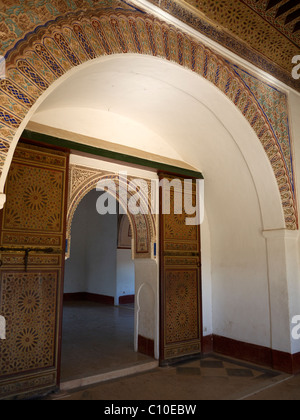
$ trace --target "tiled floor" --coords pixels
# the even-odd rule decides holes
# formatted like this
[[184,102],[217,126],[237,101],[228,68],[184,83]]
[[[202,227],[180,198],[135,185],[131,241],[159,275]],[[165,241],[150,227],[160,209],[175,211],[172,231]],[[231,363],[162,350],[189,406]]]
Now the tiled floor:
[[224,357],[223,356],[214,354],[214,355],[203,356],[202,359],[188,363],[178,367],[176,373],[180,375],[198,375],[204,377],[245,378],[256,380],[266,380],[275,378],[281,375],[280,372],[273,371],[268,369]]
[[65,302],[64,307],[63,327],[62,340],[62,354],[61,377],[62,382],[66,382],[81,378],[103,373],[110,371],[124,368],[138,364],[153,361],[149,357],[134,352],[134,309],[132,305],[117,307],[86,301],[80,301],[78,302]]
[[[137,374],[68,391],[61,391],[46,398],[53,400],[105,400],[109,401],[128,400],[162,400],[166,401],[191,400],[199,400],[281,399],[300,399],[300,376],[291,376],[255,365],[215,354],[211,354],[178,365],[161,368],[156,368],[148,372]],[[68,380],[80,377],[87,376],[136,364],[149,362],[149,358],[133,353],[133,313],[132,308],[116,308],[85,302],[66,305],[63,340],[63,379]]]
[[295,377],[247,363],[245,363],[215,354],[211,354],[200,359],[194,360],[174,366],[154,369],[146,373],[134,375],[71,391],[60,392],[47,398],[54,400],[99,400],[110,401],[139,400],[154,401],[161,400],[165,401],[202,400],[229,400],[260,399],[266,393],[269,399],[300,399],[300,377]]

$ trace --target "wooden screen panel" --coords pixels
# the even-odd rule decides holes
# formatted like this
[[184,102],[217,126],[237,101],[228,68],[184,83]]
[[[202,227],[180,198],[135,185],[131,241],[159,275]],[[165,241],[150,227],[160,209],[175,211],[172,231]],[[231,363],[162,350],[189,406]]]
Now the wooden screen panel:
[[22,273],[16,272],[4,272],[1,277],[1,301],[2,311],[5,315],[7,320],[7,340],[3,342],[1,348],[0,371],[2,375],[11,375],[29,371],[33,369],[50,368],[55,365],[55,330],[56,324],[58,273],[54,272],[44,271],[40,273]]
[[[0,398],[27,395],[53,389],[57,386],[59,361],[59,337],[61,301],[62,274],[65,234],[65,204],[68,157],[66,153],[36,146],[18,144],[8,176],[6,187],[7,202],[2,213],[1,228],[1,248],[5,249],[0,255],[2,265],[0,269],[0,314],[6,318],[6,340],[0,340]],[[35,249],[28,254],[25,268],[25,249]],[[53,249],[50,254],[43,251],[49,248]]]
[[[182,189],[171,188],[167,193],[164,186],[161,190],[160,227],[160,256],[161,326],[160,347],[161,361],[187,356],[201,352],[201,292],[200,269],[201,265],[200,248],[200,230],[198,225],[190,226],[186,224],[186,219],[195,216],[186,214],[184,207],[184,196],[183,179],[181,179]],[[163,200],[170,199],[170,214],[163,214]],[[196,207],[196,184],[194,183],[192,194],[192,204]],[[182,214],[175,214],[179,211],[178,207],[178,194],[181,194],[182,204]],[[160,179],[166,179],[170,182],[174,178],[160,173]]]

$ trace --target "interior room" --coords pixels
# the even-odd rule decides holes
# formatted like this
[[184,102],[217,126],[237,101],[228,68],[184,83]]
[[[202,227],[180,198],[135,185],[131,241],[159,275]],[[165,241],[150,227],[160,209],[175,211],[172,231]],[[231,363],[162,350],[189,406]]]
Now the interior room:
[[[300,373],[300,342],[297,322],[300,312],[299,208],[300,156],[300,3],[293,0],[81,0],[33,0],[29,2],[4,0],[0,6],[0,351],[0,398],[19,398],[60,390],[69,382],[153,360],[161,368],[198,356],[197,372],[205,367],[202,358],[212,354],[210,362],[229,370],[227,363],[215,356],[230,357],[291,375]],[[201,225],[186,223],[187,210],[162,212],[164,202],[175,203],[176,188],[149,188],[163,181],[193,181],[189,194],[197,209],[201,208]],[[114,214],[99,216],[96,203],[106,194],[109,182],[116,186],[110,195],[120,209]],[[130,200],[141,203],[145,211],[121,213]],[[201,183],[203,194],[200,201],[197,187]],[[181,202],[185,200],[184,190],[179,187]],[[100,181],[104,185],[101,191],[96,189]]]
[[102,374],[115,370],[123,369],[148,362],[150,358],[134,351],[134,328],[135,276],[134,262],[132,258],[132,231],[128,216],[120,213],[102,215],[98,214],[96,207],[97,200],[102,193],[96,190],[91,190],[80,203],[76,211],[72,222],[70,256],[66,261],[65,268],[64,300],[62,342],[62,357],[61,368],[62,382],[69,382],[78,379]]

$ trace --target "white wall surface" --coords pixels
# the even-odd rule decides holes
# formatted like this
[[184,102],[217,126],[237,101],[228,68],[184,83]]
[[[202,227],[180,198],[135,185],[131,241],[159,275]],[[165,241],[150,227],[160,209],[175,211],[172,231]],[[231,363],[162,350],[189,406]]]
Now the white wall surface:
[[158,261],[149,259],[138,259],[134,260],[135,266],[136,294],[135,315],[135,349],[138,349],[138,334],[146,338],[154,340],[154,346],[155,358],[159,359],[159,285],[158,281],[159,275],[159,268]]
[[212,316],[213,311],[212,304],[212,271],[211,248],[211,244],[209,226],[207,212],[206,213],[204,222],[201,226],[200,230],[201,240],[201,278],[202,300],[202,316],[203,332],[203,336],[208,336],[214,333],[213,329]]
[[116,292],[117,258],[117,215],[108,215],[100,216],[96,210],[96,201],[100,194],[98,191],[91,191],[80,203],[75,213],[72,226],[71,249],[71,257],[66,261],[65,278],[65,293],[86,292],[99,294],[114,297]]
[[132,258],[132,253],[131,249],[117,249],[117,262],[116,285],[116,298],[118,303],[120,297],[126,295],[135,295],[135,273],[134,262]]
[[[294,236],[294,241],[290,242],[287,251],[290,263],[289,268],[289,283],[290,315],[290,328],[292,328],[291,323],[294,316],[300,315],[300,241],[300,237],[298,233],[298,237]],[[292,143],[294,154],[294,164],[296,183],[296,188],[298,208],[298,213],[299,215],[300,203],[300,117],[300,94],[291,91],[289,94],[290,120]],[[296,353],[300,352],[300,340],[292,339],[292,353]]]
[[74,293],[85,292],[87,287],[86,264],[86,252],[87,230],[87,224],[88,220],[87,215],[87,204],[84,200],[79,206],[74,216],[71,243],[71,254],[69,259],[65,263],[64,288],[64,293]]

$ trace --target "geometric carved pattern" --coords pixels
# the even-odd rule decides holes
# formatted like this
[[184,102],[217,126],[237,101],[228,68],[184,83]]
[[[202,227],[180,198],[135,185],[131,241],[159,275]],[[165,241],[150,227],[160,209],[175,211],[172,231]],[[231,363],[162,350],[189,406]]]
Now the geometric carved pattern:
[[[70,14],[38,28],[36,32],[29,34],[24,40],[19,42],[7,56],[7,79],[0,82],[0,168],[11,163],[6,160],[10,145],[15,141],[14,136],[21,122],[26,116],[32,105],[51,84],[73,67],[100,56],[124,53],[142,54],[160,57],[178,64],[194,72],[204,78],[222,91],[239,110],[253,128],[267,155],[271,164],[278,184],[287,228],[293,230],[298,228],[298,221],[293,169],[293,155],[289,136],[287,96],[275,89],[268,95],[270,87],[265,89],[259,80],[255,80],[255,88],[245,80],[246,76],[234,66],[203,44],[175,27],[142,12],[130,10],[114,11],[104,11],[100,9]],[[277,108],[283,109],[279,116]],[[268,113],[265,109],[267,103]]]
[[[274,14],[275,8],[267,12],[264,9],[266,0],[208,0],[204,1],[194,0],[184,0],[191,6],[205,14],[205,16],[215,22],[217,22],[231,32],[239,39],[241,39],[263,55],[268,57],[288,72],[291,73],[291,58],[299,52],[300,38],[299,33],[288,31],[284,25],[279,23],[279,19],[270,18]],[[266,42],[266,39],[272,41],[274,42]],[[247,3],[249,7],[244,4],[242,3]]]
[[300,81],[292,78],[292,65],[291,57],[299,54],[300,44],[300,5],[298,0],[187,0],[149,0],[164,11],[182,21],[207,37],[220,44],[259,68],[296,90],[300,91]]
[[258,2],[255,0],[243,0],[247,5],[278,29],[278,31],[283,34],[293,42],[300,47],[300,5],[298,1],[292,1],[286,0],[282,1],[266,0],[262,0]]
[[[186,226],[185,221],[188,216],[184,210],[182,215],[176,214],[177,210],[173,201],[179,205],[179,199],[183,199],[183,192],[170,190],[170,196],[171,205],[169,214],[160,214],[161,240],[160,244],[161,266],[161,295],[163,299],[161,306],[162,327],[161,346],[162,359],[165,360],[201,352],[201,317],[200,262],[200,233],[199,226]],[[195,188],[192,197],[192,203],[195,207],[196,199],[196,193]],[[169,195],[162,187],[162,196],[165,200]],[[178,196],[175,201],[175,194]]]
[[25,147],[18,147],[14,155],[14,159],[11,165],[7,180],[6,190],[7,198],[7,202],[5,207],[2,228],[2,244],[37,245],[47,245],[62,246],[64,197],[65,189],[64,185],[65,179],[65,171],[66,157],[59,152],[45,153],[41,153],[41,149],[37,149],[28,145]]
[[[184,207],[183,199],[179,195],[179,200],[182,201],[181,205],[181,209],[177,209],[175,207],[174,202],[180,205],[175,198],[179,194],[175,190],[175,193],[171,192],[170,196],[170,214],[164,214],[164,239],[169,242],[165,243],[165,247],[169,247],[169,243],[174,244],[174,241],[178,246],[178,242],[182,242],[189,241],[189,247],[191,246],[191,242],[197,244],[198,236],[197,229],[193,226],[186,224],[186,220],[187,214],[183,211],[180,210],[185,208]],[[191,195],[192,203],[191,203],[194,208],[196,207],[196,194]],[[174,214],[174,210],[175,210],[179,214]],[[195,217],[195,214],[190,216],[191,217]],[[168,199],[169,197],[164,197],[164,199]]]
[[[10,178],[9,187],[7,191],[9,204],[4,221],[3,229],[17,229],[19,230],[30,229],[43,232],[48,231],[61,232],[62,224],[61,216],[62,208],[61,194],[63,182],[63,173],[52,169],[43,169],[33,166],[25,166],[22,164],[14,163],[12,166],[13,172],[8,176],[16,178],[14,183]],[[31,183],[25,186],[21,179],[25,179]],[[49,214],[45,217],[46,211]]]
[[7,321],[7,339],[0,342],[1,353],[0,364],[0,371],[2,376],[7,375],[11,375],[37,369],[53,367],[55,363],[54,357],[56,344],[55,339],[56,319],[57,297],[57,272],[29,273],[22,273],[18,272],[10,273],[2,273],[2,279],[0,280],[1,300],[1,312]]
[[166,327],[166,344],[171,344],[189,340],[195,340],[199,339],[200,330],[199,329],[198,284],[198,271],[193,269],[189,270],[182,270],[166,269],[166,294],[165,298],[166,312],[166,317],[165,321]]
[[[0,273],[0,314],[6,318],[6,340],[0,341],[0,397],[24,394],[39,390],[52,389],[56,386],[57,380],[60,298],[64,230],[65,198],[65,188],[67,155],[63,152],[19,143],[8,176],[6,185],[7,203],[2,213],[1,246],[11,249],[2,252],[0,258],[2,262]],[[33,247],[41,251],[32,250],[27,257],[27,271],[25,267],[25,250]],[[52,254],[44,253],[46,247],[54,248]],[[25,249],[21,251],[14,248]]]

